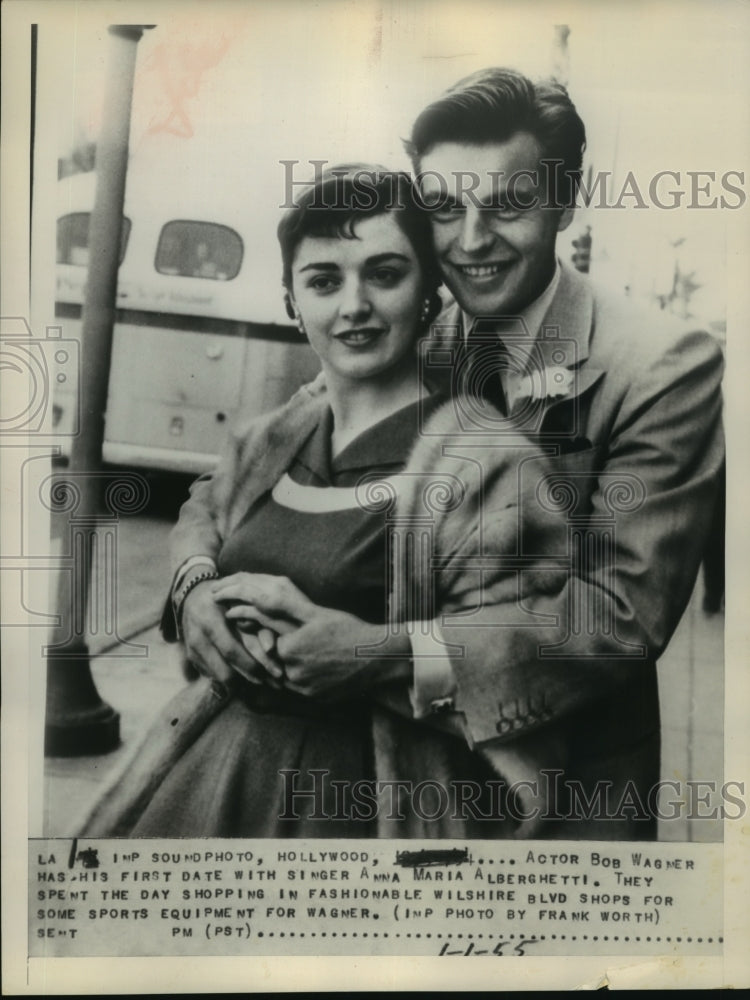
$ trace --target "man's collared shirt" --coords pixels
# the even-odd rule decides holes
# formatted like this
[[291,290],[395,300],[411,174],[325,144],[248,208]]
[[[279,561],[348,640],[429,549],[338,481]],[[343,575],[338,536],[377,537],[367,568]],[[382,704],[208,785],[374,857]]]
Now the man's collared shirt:
[[[556,259],[555,271],[549,283],[541,294],[531,303],[518,313],[518,317],[508,317],[508,319],[521,319],[528,333],[528,345],[532,344],[538,339],[544,318],[550,306],[559,285],[561,270],[559,260]],[[513,370],[506,366],[500,366],[499,373],[502,389],[507,405],[507,413],[511,414],[519,394],[524,373]],[[465,342],[476,320],[484,317],[474,317],[461,309],[462,336]]]

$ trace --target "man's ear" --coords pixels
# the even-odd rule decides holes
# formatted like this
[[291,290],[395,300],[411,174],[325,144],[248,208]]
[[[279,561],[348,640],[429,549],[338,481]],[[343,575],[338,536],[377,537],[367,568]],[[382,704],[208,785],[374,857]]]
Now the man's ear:
[[572,222],[575,214],[575,206],[570,206],[562,209],[558,222],[557,231],[561,232],[568,228]]

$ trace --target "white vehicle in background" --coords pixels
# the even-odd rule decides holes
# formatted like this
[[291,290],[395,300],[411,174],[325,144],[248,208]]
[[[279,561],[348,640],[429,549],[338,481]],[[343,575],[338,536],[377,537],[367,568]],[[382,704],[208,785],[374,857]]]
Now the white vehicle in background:
[[[259,221],[243,214],[242,193],[235,190],[197,189],[175,176],[160,184],[151,176],[129,177],[124,208],[114,334],[105,429],[104,462],[196,474],[212,468],[235,412],[261,413],[281,403],[319,371],[318,360],[285,313],[282,299],[280,254],[274,233],[278,210]],[[79,340],[87,274],[89,221],[94,198],[95,174],[77,174],[58,182],[56,316],[64,338]],[[75,427],[77,401],[72,378],[56,386],[52,412],[58,434],[70,434]]]

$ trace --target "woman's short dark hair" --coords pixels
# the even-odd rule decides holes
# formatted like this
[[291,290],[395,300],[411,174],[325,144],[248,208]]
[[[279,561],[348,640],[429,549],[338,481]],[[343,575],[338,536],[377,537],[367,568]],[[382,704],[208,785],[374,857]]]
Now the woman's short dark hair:
[[439,143],[462,143],[480,145],[505,142],[521,130],[532,134],[541,145],[543,160],[563,162],[559,168],[546,170],[549,176],[558,180],[557,190],[548,192],[561,208],[573,204],[581,174],[582,158],[586,143],[585,127],[564,86],[553,80],[544,80],[534,83],[518,71],[502,68],[487,68],[462,79],[421,112],[405,145],[415,167],[419,171],[422,157]]
[[429,321],[435,318],[441,306],[437,290],[441,280],[433,248],[429,216],[421,206],[409,173],[392,171],[380,166],[368,164],[344,164],[331,167],[319,173],[315,180],[297,196],[294,207],[288,209],[279,222],[277,233],[281,248],[284,286],[292,291],[292,267],[297,249],[305,237],[321,237],[356,238],[356,225],[359,220],[391,212],[397,224],[409,240],[422,270],[425,296],[431,300]]

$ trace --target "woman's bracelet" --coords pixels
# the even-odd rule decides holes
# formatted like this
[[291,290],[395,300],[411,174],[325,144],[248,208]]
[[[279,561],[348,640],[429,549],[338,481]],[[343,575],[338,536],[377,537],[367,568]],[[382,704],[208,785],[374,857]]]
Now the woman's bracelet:
[[187,580],[182,582],[180,589],[173,599],[174,615],[179,634],[181,631],[181,615],[185,600],[192,590],[203,581],[218,579],[220,574],[213,568],[207,566],[193,575],[189,576]]

